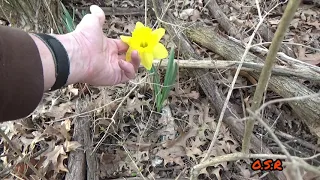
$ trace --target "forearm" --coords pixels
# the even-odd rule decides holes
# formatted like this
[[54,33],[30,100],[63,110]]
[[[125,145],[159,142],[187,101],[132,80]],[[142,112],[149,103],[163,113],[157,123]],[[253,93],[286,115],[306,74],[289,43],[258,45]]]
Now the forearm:
[[27,116],[33,111],[41,100],[44,91],[43,78],[43,71],[38,49],[33,41],[27,33],[19,29],[4,26],[0,26],[0,122],[17,119]]
[[[83,69],[84,70],[85,69],[83,61],[82,62],[83,56],[82,51],[78,42],[77,42],[72,34],[67,34],[63,35],[52,35],[60,41],[66,50],[67,51],[70,62],[70,73],[67,81],[67,85],[69,84],[73,84],[79,82],[80,82],[84,75]],[[38,48],[42,63],[43,68],[44,82],[44,89],[47,90],[51,88],[55,82],[56,78],[55,73],[55,63],[53,57],[53,56],[47,46],[37,37],[31,34],[30,35],[36,44]]]

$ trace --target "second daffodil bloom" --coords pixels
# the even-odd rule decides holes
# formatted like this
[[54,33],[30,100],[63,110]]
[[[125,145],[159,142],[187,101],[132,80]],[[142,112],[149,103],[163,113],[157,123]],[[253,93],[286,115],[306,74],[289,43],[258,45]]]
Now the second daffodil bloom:
[[131,55],[133,50],[137,50],[139,54],[141,60],[141,64],[148,70],[152,69],[152,64],[154,59],[162,59],[167,57],[168,56],[168,52],[164,45],[159,42],[162,37],[163,37],[165,33],[165,29],[162,28],[156,29],[152,31],[152,29],[148,27],[143,25],[141,22],[137,22],[134,30],[131,37],[129,36],[120,36],[121,40],[130,46],[126,54],[126,61],[131,61]]

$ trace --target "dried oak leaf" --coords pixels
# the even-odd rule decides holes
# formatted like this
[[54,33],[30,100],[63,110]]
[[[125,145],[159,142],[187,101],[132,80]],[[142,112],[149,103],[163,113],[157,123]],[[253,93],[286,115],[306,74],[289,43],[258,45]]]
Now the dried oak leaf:
[[66,155],[60,154],[58,158],[56,170],[57,172],[61,171],[65,172],[69,172],[67,168],[65,166],[63,162],[64,160],[68,158],[68,156]]
[[320,53],[318,52],[317,52],[313,54],[307,54],[306,51],[305,47],[300,46],[298,50],[299,54],[298,52],[298,59],[310,64],[315,65],[316,65],[320,64]]
[[186,147],[187,140],[191,137],[192,137],[196,136],[198,131],[196,127],[192,127],[189,131],[185,132],[181,132],[179,137],[173,140],[168,140],[165,144],[164,142],[163,147],[171,148],[171,147],[175,146],[179,146]]
[[185,156],[186,154],[185,149],[183,147],[179,146],[175,146],[167,149],[162,149],[159,151],[158,151],[156,155],[164,159],[164,165],[166,165],[168,163],[175,163],[181,165],[179,166],[184,166],[184,163],[181,157]]
[[[63,145],[59,145],[55,146],[53,150],[46,153],[43,155],[47,158],[46,159],[43,164],[44,167],[46,167],[52,163],[53,167],[54,168],[56,168],[58,165],[58,161],[59,155],[66,155],[66,151],[65,153]],[[51,170],[55,170],[56,169],[51,169]]]
[[82,146],[79,142],[75,141],[65,141],[63,147],[64,145],[65,151],[66,152],[68,152],[73,151]]
[[45,116],[46,115],[50,117],[54,117],[56,119],[54,120],[60,119],[64,117],[66,113],[71,113],[73,112],[72,105],[74,105],[74,103],[70,101],[66,103],[61,103],[60,105],[56,106],[56,105],[51,107],[49,110],[50,111],[45,112]]

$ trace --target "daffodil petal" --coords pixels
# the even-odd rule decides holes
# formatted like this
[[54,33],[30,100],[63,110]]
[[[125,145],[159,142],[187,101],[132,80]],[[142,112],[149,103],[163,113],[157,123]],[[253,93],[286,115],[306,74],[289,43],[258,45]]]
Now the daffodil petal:
[[145,27],[142,23],[138,21],[136,24],[135,29],[137,29]]
[[131,38],[130,36],[125,36],[121,35],[120,38],[122,41],[128,44],[129,44],[129,42]]
[[153,31],[152,30],[152,35],[156,35],[157,37],[157,42],[159,42],[162,37],[163,37],[165,33],[165,29],[161,28],[157,29]]
[[153,53],[154,58],[157,59],[162,59],[167,57],[168,56],[168,52],[166,48],[165,48],[163,44],[159,43],[155,46]]
[[141,56],[142,56],[141,59],[141,64],[148,70],[150,70],[152,66],[153,58],[153,54],[151,53],[144,52],[146,53],[142,53]]
[[130,62],[131,60],[131,55],[133,50],[130,46],[126,53],[126,61]]

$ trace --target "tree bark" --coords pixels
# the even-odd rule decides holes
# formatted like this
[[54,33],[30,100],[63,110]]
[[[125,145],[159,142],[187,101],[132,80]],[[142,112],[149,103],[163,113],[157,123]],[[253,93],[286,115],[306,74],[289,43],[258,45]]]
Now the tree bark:
[[[97,158],[95,153],[92,153],[92,144],[90,127],[91,125],[91,119],[89,114],[85,116],[81,116],[77,117],[74,121],[74,129],[73,140],[77,141],[84,146],[79,149],[70,153],[68,165],[69,172],[66,176],[66,180],[99,180],[99,174],[98,172],[99,168],[99,162]],[[76,113],[80,114],[86,110],[88,106],[87,103],[90,101],[86,100],[80,100],[75,104],[77,104]]]

